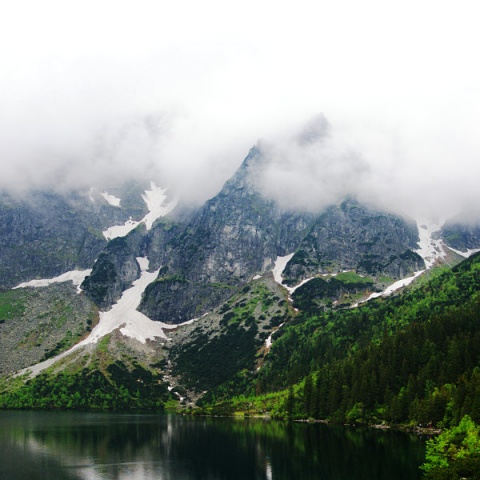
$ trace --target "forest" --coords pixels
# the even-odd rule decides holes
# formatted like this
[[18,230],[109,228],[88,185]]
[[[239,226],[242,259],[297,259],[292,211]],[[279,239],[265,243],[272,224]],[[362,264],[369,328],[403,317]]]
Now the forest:
[[[201,407],[201,413],[247,415],[268,414],[275,418],[304,420],[308,419],[353,424],[369,424],[408,427],[427,427],[443,429],[447,433],[469,423],[471,429],[439,439],[442,446],[444,463],[424,470],[427,479],[479,478],[468,472],[480,472],[480,439],[478,425],[480,421],[480,255],[477,254],[453,268],[439,271],[395,297],[371,300],[359,308],[301,312],[278,333],[262,368],[244,395],[231,398],[227,395]],[[452,454],[466,437],[470,447],[452,461]]]
[[[250,300],[237,309],[227,305],[222,308],[224,335],[210,344],[204,338],[201,364],[196,359],[199,353],[193,344],[178,366],[193,383],[201,372],[202,384],[210,384],[210,391],[194,407],[178,406],[182,413],[217,415],[264,415],[280,419],[391,426],[405,428],[426,427],[442,429],[444,433],[429,447],[425,469],[426,479],[478,478],[468,473],[480,469],[480,253],[451,268],[437,268],[396,296],[376,298],[356,307],[328,308],[323,302],[309,301],[306,289],[293,294],[293,306],[263,290],[256,301],[262,305],[262,311],[276,299],[285,309],[284,318],[275,318],[275,326],[285,322],[274,334],[271,348],[260,360],[256,335],[254,290],[250,291]],[[54,375],[48,371],[24,383],[19,379],[0,386],[0,408],[21,408],[106,410],[163,409],[175,403],[163,380],[161,364],[152,369],[133,362],[128,366],[118,360],[98,370],[95,365]],[[314,292],[323,296],[324,286],[315,285]],[[355,280],[354,289],[365,287]]]

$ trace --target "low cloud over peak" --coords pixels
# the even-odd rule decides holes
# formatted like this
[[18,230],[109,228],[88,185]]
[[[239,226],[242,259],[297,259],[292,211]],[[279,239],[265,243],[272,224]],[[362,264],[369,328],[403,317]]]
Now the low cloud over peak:
[[378,0],[368,0],[360,4],[346,0],[326,3],[303,0],[293,3],[247,0],[233,6],[214,0],[161,3],[148,0],[139,4],[124,1],[84,2],[78,9],[57,0],[39,2],[10,2],[1,13],[0,46],[3,73],[0,79],[0,189],[73,188],[95,186],[132,177],[153,179],[158,185],[168,185],[189,203],[199,204],[217,193],[259,138],[267,163],[256,179],[266,194],[298,208],[319,208],[348,192],[381,205],[406,212],[449,215],[479,202],[477,184],[480,150],[480,72],[474,60],[480,38],[474,1],[456,9],[430,0],[421,4],[407,0],[396,9]]
[[461,168],[462,161],[443,148],[453,138],[437,139],[438,143],[430,142],[428,136],[409,143],[399,136],[383,136],[373,129],[367,133],[352,126],[337,128],[321,114],[306,122],[303,128],[292,128],[291,133],[276,137],[274,141],[261,141],[258,146],[263,159],[251,169],[257,187],[266,197],[274,199],[282,208],[317,212],[350,196],[354,197],[363,202],[403,215],[440,221],[456,215],[480,219],[480,209],[472,209],[472,205],[480,203],[480,194],[476,187],[475,175],[477,168],[467,169]]

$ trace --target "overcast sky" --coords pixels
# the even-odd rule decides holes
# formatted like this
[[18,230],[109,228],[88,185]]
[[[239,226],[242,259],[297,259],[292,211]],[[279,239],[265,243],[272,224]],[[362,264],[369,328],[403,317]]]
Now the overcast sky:
[[[480,69],[478,59],[480,39],[476,1],[355,1],[339,0],[251,1],[231,2],[207,0],[147,1],[143,0],[17,1],[3,5],[0,20],[0,186],[89,185],[111,179],[114,171],[118,176],[145,175],[175,186],[186,199],[199,202],[215,194],[242,161],[251,146],[262,141],[270,162],[260,181],[268,194],[303,207],[311,203],[319,207],[352,188],[356,194],[411,213],[443,211],[450,214],[467,205],[470,210],[480,203],[478,180],[480,165]],[[328,138],[320,142],[298,142],[299,135],[322,115],[329,121]]]

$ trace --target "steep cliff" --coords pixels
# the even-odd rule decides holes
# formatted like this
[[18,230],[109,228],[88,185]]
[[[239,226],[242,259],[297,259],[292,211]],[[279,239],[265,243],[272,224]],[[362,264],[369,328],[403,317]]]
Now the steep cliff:
[[347,270],[353,270],[357,273],[376,277],[385,276],[394,279],[406,277],[425,268],[422,258],[412,250],[418,248],[418,232],[415,223],[406,221],[396,216],[367,207],[352,199],[347,199],[339,205],[330,207],[315,220],[308,233],[301,242],[293,257],[288,263],[284,272],[285,284],[292,285],[320,273],[337,273]]
[[255,187],[252,170],[256,163],[262,161],[262,154],[257,148],[253,148],[237,172],[224,186],[220,193],[205,204],[193,217],[180,234],[172,238],[165,246],[165,260],[158,281],[148,286],[140,310],[152,319],[176,323],[199,316],[228,298],[234,289],[244,284],[256,275],[261,274],[272,268],[277,256],[295,248],[311,221],[311,215],[280,211],[274,202],[263,197]]
[[442,228],[441,237],[448,246],[466,253],[469,250],[475,250],[480,248],[480,225],[477,223],[467,223],[456,220],[452,220],[447,222]]
[[83,292],[102,309],[107,309],[121,297],[123,291],[131,286],[132,282],[139,278],[141,270],[135,254],[124,237],[119,237],[109,242],[107,246],[99,256],[92,270],[91,275],[86,277],[82,285]]
[[292,285],[315,275],[351,270],[387,281],[402,278],[424,268],[424,261],[413,250],[418,247],[418,233],[416,225],[399,217],[367,207],[350,198],[317,214],[282,210],[274,201],[264,197],[256,186],[255,175],[256,167],[265,160],[259,148],[252,148],[238,171],[224,186],[220,193],[198,210],[187,225],[166,242],[165,231],[158,231],[161,247],[155,254],[163,260],[158,280],[147,288],[139,309],[151,318],[169,323],[178,323],[200,316],[228,298],[234,290],[258,275],[271,270],[278,256],[284,256],[295,252],[284,273],[286,283]]
[[72,192],[63,194],[43,191],[29,192],[21,196],[14,196],[5,192],[0,192],[0,289],[12,287],[23,281],[39,278],[50,278],[76,268],[90,268],[107,243],[101,231],[116,223],[124,222],[133,215],[139,216],[144,214],[143,202],[138,192],[139,186],[129,184],[122,189],[126,199],[123,206],[113,206],[97,191]]

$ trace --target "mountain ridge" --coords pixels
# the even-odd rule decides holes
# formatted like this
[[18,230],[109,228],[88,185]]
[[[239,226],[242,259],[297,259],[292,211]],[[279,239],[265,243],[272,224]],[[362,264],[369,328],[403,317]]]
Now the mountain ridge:
[[[86,308],[98,313],[98,320],[85,323],[74,339],[67,340],[65,331],[50,332],[51,342],[41,339],[29,361],[36,364],[47,355],[52,356],[41,378],[53,378],[65,369],[81,369],[82,375],[99,381],[98,373],[113,381],[112,372],[106,366],[115,364],[125,374],[138,371],[133,359],[137,350],[142,368],[171,389],[173,398],[184,397],[186,401],[207,400],[219,392],[238,392],[252,385],[258,368],[262,369],[272,347],[287,325],[307,314],[316,315],[350,309],[373,297],[396,292],[439,263],[460,261],[463,257],[447,245],[453,230],[429,229],[411,220],[365,205],[350,196],[318,213],[281,209],[274,201],[263,196],[254,177],[258,164],[264,161],[261,149],[254,147],[236,172],[226,183],[218,194],[196,209],[185,209],[180,202],[172,211],[173,201],[164,195],[165,189],[157,187],[159,205],[154,208],[144,200],[149,186],[129,190],[131,208],[123,209],[121,190],[106,190],[90,199],[85,217],[99,211],[112,212],[112,217],[105,216],[95,220],[95,235],[101,241],[94,260],[81,265],[75,261],[54,269],[32,268],[18,276],[17,285],[34,294],[35,283],[21,285],[20,281],[39,278],[45,270],[57,281],[68,281],[69,275],[55,276],[73,268],[90,267],[82,284],[80,296]],[[0,324],[0,334],[15,320],[11,313],[16,299],[0,297],[5,307],[5,322]],[[113,232],[116,220],[127,234],[106,240],[105,231]],[[135,290],[135,301],[120,315],[119,305]],[[73,301],[66,289],[55,289],[68,306]],[[468,243],[454,245],[475,249],[475,234],[473,229]],[[215,366],[221,361],[216,352],[225,352],[224,373]],[[90,335],[90,340],[69,351],[75,341]],[[54,311],[47,308],[42,314],[47,319],[54,319]],[[75,244],[78,234],[71,228],[69,242]],[[61,215],[64,231],[68,230],[68,218]],[[59,199],[49,204],[54,212]],[[4,240],[8,238],[8,228],[3,228]],[[21,348],[21,338],[15,338],[17,347]],[[55,363],[55,354],[62,354],[60,361]],[[154,219],[149,213],[162,212]],[[208,369],[217,373],[205,376]],[[30,366],[18,363],[18,369]],[[21,209],[15,218],[22,219]]]

